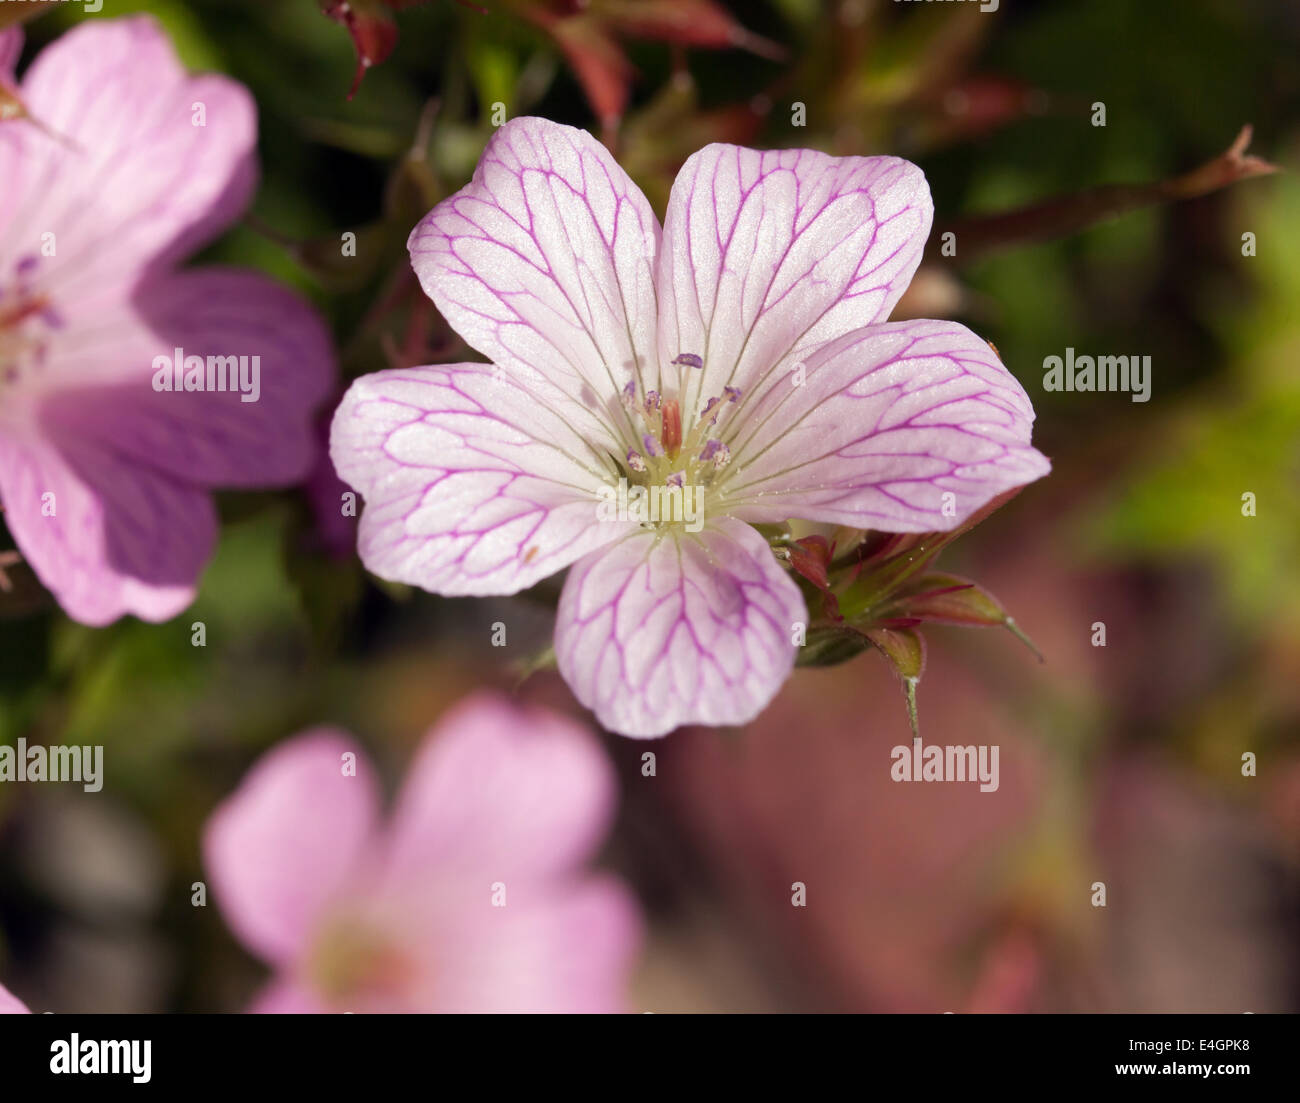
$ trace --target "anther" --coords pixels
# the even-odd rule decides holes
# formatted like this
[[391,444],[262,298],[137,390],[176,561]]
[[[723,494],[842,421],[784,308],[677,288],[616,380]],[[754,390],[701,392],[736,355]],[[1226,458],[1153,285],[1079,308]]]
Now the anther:
[[710,439],[701,450],[699,457],[701,462],[712,462],[717,470],[723,468],[730,462],[731,456],[728,446],[722,441],[715,439]]

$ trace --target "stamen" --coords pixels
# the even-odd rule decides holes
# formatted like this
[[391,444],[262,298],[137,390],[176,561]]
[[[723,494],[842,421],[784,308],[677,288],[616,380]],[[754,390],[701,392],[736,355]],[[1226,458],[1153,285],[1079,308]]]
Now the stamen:
[[[725,386],[722,394],[707,399],[701,407],[682,409],[681,391],[676,388],[666,394],[656,390],[641,390],[631,382],[622,389],[621,397],[635,426],[633,444],[625,453],[623,467],[630,481],[644,488],[661,487],[684,491],[688,486],[713,494],[718,490],[719,472],[732,462],[731,450],[716,434],[715,426],[728,408],[741,400],[743,391],[733,386]],[[703,356],[683,351],[670,362],[684,369],[703,370]]]
[[663,446],[669,458],[675,459],[680,451],[682,442],[682,429],[680,407],[678,402],[674,398],[663,403],[661,422],[661,438]]
[[40,266],[40,259],[32,254],[17,260],[6,279],[0,279],[0,387],[6,388],[19,384],[26,374],[43,371],[47,360],[49,333],[64,328],[64,318],[51,304],[35,278]]
[[15,327],[30,317],[36,316],[57,328],[61,328],[62,322],[44,298],[35,298],[25,299],[20,296],[17,305],[0,312],[0,329]]
[[724,467],[730,462],[731,456],[728,446],[723,442],[717,439],[710,439],[704,446],[699,455],[700,462],[705,463],[712,462],[716,470]]

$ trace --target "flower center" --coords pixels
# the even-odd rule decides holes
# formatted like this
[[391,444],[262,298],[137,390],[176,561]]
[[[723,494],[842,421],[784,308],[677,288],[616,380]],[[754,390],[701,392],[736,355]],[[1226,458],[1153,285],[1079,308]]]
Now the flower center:
[[[731,460],[730,450],[719,434],[719,422],[723,422],[742,395],[736,387],[726,387],[723,394],[709,399],[684,417],[679,398],[666,396],[654,390],[639,394],[635,382],[629,382],[621,397],[638,440],[627,451],[621,465],[630,486],[676,489],[701,495],[715,488]],[[702,359],[692,354],[681,354],[673,363],[687,367],[702,369]],[[668,522],[674,518],[651,518],[650,523]]]
[[410,964],[403,953],[381,932],[361,923],[348,921],[330,924],[315,942],[311,956],[311,977],[317,989],[331,1004],[342,1005],[367,998],[378,998],[389,1003],[403,991],[410,976]]
[[62,327],[62,322],[46,295],[35,286],[33,278],[39,262],[33,255],[20,260],[7,283],[0,275],[0,396],[24,379],[39,373],[44,367],[47,356],[50,335]]

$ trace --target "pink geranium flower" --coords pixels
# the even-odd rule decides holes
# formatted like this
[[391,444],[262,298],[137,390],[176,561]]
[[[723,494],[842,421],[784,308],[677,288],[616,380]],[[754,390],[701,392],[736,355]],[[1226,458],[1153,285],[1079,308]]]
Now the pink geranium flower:
[[[329,336],[319,318],[296,294],[255,272],[220,268],[178,270],[181,261],[233,223],[248,205],[256,182],[256,115],[245,88],[220,76],[187,77],[166,37],[150,18],[82,24],[42,51],[23,76],[19,95],[29,117],[0,122],[0,496],[9,530],[38,576],[72,618],[99,625],[130,612],[151,621],[172,617],[192,601],[197,578],[215,543],[217,521],[210,488],[290,485],[302,479],[312,463],[312,413],[328,393],[333,367]],[[182,381],[215,389],[155,390],[159,359],[177,351],[206,360],[207,369]],[[210,358],[221,357],[221,374],[230,379],[225,357],[247,357],[239,385],[218,392]],[[13,69],[19,38],[0,36],[0,70]]]
[[462,703],[429,734],[413,764],[388,825],[380,825],[376,782],[364,755],[347,735],[333,730],[310,731],[270,751],[212,816],[204,834],[204,856],[215,896],[238,938],[277,973],[253,1008],[261,1012],[610,1011],[621,1009],[628,969],[639,938],[636,910],[622,885],[608,877],[584,874],[580,867],[605,835],[616,800],[613,771],[592,734],[559,715],[522,711],[488,694]]
[[[509,122],[492,138],[470,185],[434,208],[409,238],[413,266],[427,294],[469,344],[494,362],[384,371],[355,382],[336,415],[330,451],[340,475],[368,498],[358,544],[365,565],[380,576],[448,595],[510,594],[568,567],[554,634],[558,668],[578,698],[614,731],[652,737],[685,723],[744,724],[768,703],[792,668],[806,610],[799,589],[752,525],[798,519],[899,532],[951,530],[996,495],[1045,475],[1049,462],[1030,445],[1030,400],[987,343],[950,321],[885,322],[917,267],[933,216],[928,187],[918,167],[894,157],[835,158],[809,150],[761,151],[711,144],[687,160],[673,187],[662,232],[648,202],[606,150],[586,132],[532,117]],[[609,509],[611,494],[637,487],[671,505],[672,489],[703,495],[703,525]]]

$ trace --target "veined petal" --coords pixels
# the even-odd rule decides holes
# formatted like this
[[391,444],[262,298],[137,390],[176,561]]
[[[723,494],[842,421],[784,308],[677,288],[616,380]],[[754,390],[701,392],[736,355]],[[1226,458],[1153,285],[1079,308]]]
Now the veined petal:
[[132,463],[92,443],[68,440],[59,447],[39,439],[15,441],[0,433],[0,495],[11,534],[33,570],[70,616],[88,625],[104,625],[130,612],[148,621],[162,621],[176,615],[193,600],[196,580],[216,540],[216,514],[209,494],[141,465]]
[[681,369],[685,409],[732,386],[740,389],[747,405],[786,375],[787,369],[815,347],[860,327],[884,320],[907,286],[920,259],[932,218],[932,203],[924,176],[916,166],[895,157],[836,158],[811,150],[758,151],[714,143],[690,157],[674,182],[667,211],[657,277],[661,298],[657,341],[665,363],[682,354],[702,356],[704,369]]
[[318,728],[277,746],[254,765],[237,790],[214,811],[203,832],[203,859],[216,898],[233,932],[261,959],[276,966],[292,963],[305,951],[322,909],[359,870],[358,861],[373,838],[379,807],[378,787],[365,755],[345,732]]
[[509,594],[530,586],[625,533],[634,522],[598,522],[598,494],[612,477],[613,466],[566,420],[567,406],[558,410],[539,402],[505,373],[484,365],[466,364],[385,371],[361,378],[350,387],[334,418],[330,452],[339,476],[368,499],[360,524],[359,551],[364,564],[377,575],[447,595]]
[[608,729],[632,736],[658,736],[684,724],[734,725],[747,723],[769,703],[793,667],[795,624],[806,623],[806,608],[797,586],[777,562],[763,538],[749,526],[725,516],[709,523],[699,534],[641,531],[576,563],[566,582],[557,611],[555,642],[558,669],[577,697]]
[[[167,36],[151,17],[88,21],[62,35],[39,54],[24,75],[20,94],[37,125],[26,122],[0,127],[0,236],[9,257],[41,256],[41,286],[65,301],[119,295],[149,267],[164,267],[189,254],[235,220],[248,203],[255,181],[256,112],[251,97],[241,85],[218,76],[187,77]],[[54,254],[43,248],[45,234],[53,234]]]
[[484,881],[503,880],[513,885],[565,879],[595,851],[611,824],[617,789],[613,768],[592,732],[568,717],[536,709],[521,709],[502,696],[484,693],[462,701],[431,730],[407,773],[389,831],[387,871],[394,881],[469,880],[474,886],[474,902],[487,901],[480,890]]
[[648,202],[607,150],[587,132],[537,118],[521,118],[504,124],[489,143],[469,185],[434,208],[414,230],[408,243],[413,267],[425,291],[461,337],[545,401],[565,406],[565,416],[591,434],[627,424],[619,398],[625,384],[655,364],[655,307],[654,268],[661,230]]
[[733,446],[735,473],[725,485],[723,509],[754,524],[796,518],[899,532],[947,531],[1000,493],[1043,477],[1051,465],[1030,443],[1034,413],[1029,398],[986,341],[955,322],[922,320],[873,326],[845,336],[809,356],[802,386],[788,379],[749,410]]

